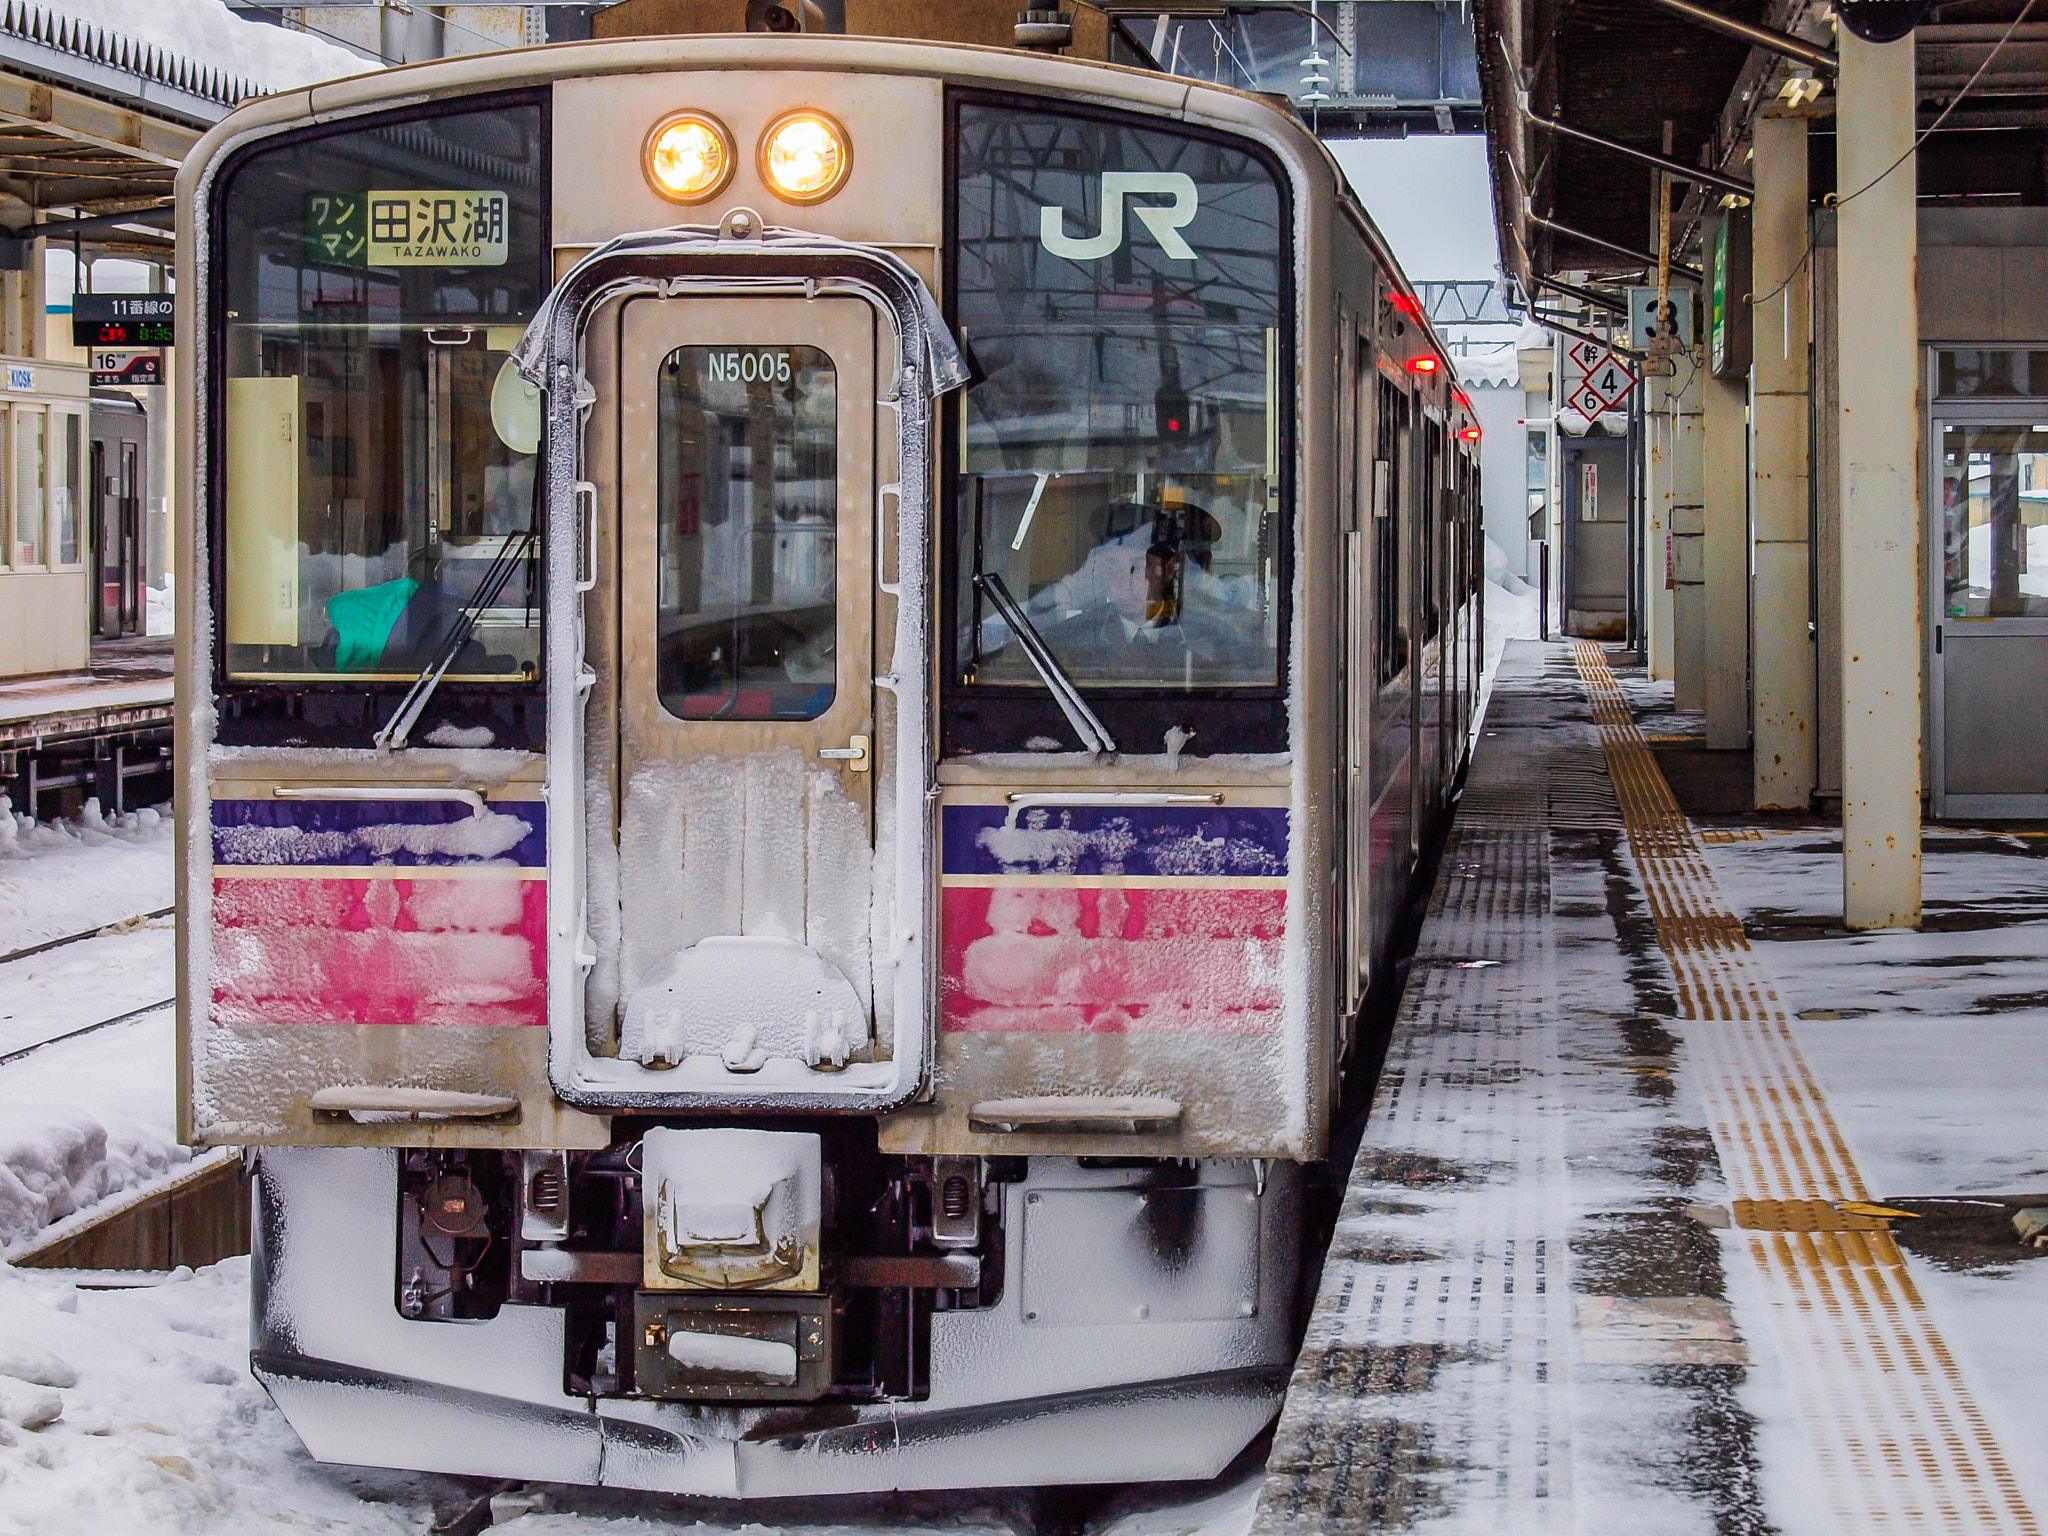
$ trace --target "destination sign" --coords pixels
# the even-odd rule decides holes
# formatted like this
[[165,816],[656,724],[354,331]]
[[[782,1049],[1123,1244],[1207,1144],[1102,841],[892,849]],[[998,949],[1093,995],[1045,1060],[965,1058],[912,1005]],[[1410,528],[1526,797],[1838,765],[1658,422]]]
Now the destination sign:
[[77,294],[72,303],[73,345],[90,349],[132,349],[174,346],[174,296],[167,294]]
[[304,200],[303,242],[308,260],[325,265],[383,267],[432,266],[464,267],[504,265],[508,254],[509,195],[503,191],[467,190],[387,190],[311,193]]

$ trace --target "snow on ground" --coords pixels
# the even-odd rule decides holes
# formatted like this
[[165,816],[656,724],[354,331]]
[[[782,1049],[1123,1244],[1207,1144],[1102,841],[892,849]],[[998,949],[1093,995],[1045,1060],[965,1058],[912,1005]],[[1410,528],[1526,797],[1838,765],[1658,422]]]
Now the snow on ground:
[[[2048,1195],[2048,893],[2048,839],[2005,831],[1929,825],[1922,835],[1926,929],[1851,934],[1842,929],[1839,827],[1764,828],[1761,838],[1706,845],[1721,891],[1743,916],[1794,1020],[1794,1035],[1876,1199]],[[2012,1263],[1971,1273],[1938,1265],[1909,1250],[1906,1264],[2024,1485],[2039,1500],[2034,1451],[2048,1442],[2048,1403],[2040,1392],[2048,1351],[2038,1322],[2048,1304],[2048,1261],[2024,1261],[2015,1243]]]
[[305,32],[237,17],[219,0],[41,0],[46,7],[175,55],[213,66],[264,91],[275,92],[381,68],[379,62]]
[[[130,926],[130,920],[171,904],[173,831],[168,815],[146,810],[107,822],[94,810],[80,823],[39,825],[0,810],[0,954],[120,923],[121,930],[0,964],[0,1056],[174,995],[173,934],[168,917]],[[135,1021],[52,1046],[0,1068],[0,1255],[21,1251],[53,1224],[181,1170],[191,1156],[175,1139],[173,1014],[164,1008]]]
[[1879,1196],[2048,1191],[2048,1123],[2038,1110],[2048,1099],[2048,909],[2048,840],[1962,827],[1928,827],[1923,834],[1923,888],[1928,928],[1851,934],[1841,929],[1841,842],[1837,827],[1770,829],[1761,838],[1705,846],[1722,890],[1749,924],[1788,1008],[1799,1017],[1795,1031]]
[[31,1245],[46,1228],[99,1203],[183,1170],[192,1155],[175,1138],[175,1047],[173,1012],[165,1008],[135,1021],[50,1048],[0,1068],[0,1258]]
[[[105,1532],[196,1536],[307,1527],[376,1534],[422,1531],[431,1480],[316,1469],[247,1371],[247,1259],[243,1257],[147,1290],[79,1291],[61,1279],[0,1266],[0,1417],[14,1421],[0,1440],[0,1536],[95,1536]],[[62,1417],[38,1430],[25,1429],[17,1405],[56,1396]],[[28,1350],[46,1356],[42,1388],[11,1375]]]
[[[415,1536],[470,1495],[452,1480],[428,1476],[314,1463],[247,1370],[248,1259],[239,1257],[147,1289],[77,1291],[66,1278],[0,1266],[0,1536],[228,1536],[315,1528],[345,1536]],[[880,1536],[927,1531],[956,1536],[1021,1536],[1029,1530],[1027,1497],[1011,1492],[907,1495],[742,1504],[576,1488],[535,1489],[541,1507],[527,1512],[505,1503],[495,1529],[519,1536],[639,1536]],[[1089,1524],[1094,1536],[1246,1536],[1260,1480],[1256,1470],[1216,1487],[1133,1490],[1117,1495]],[[54,1410],[61,1415],[33,1430],[24,1427]]]
[[0,808],[0,955],[48,940],[105,926],[171,905],[173,897],[173,829],[168,806],[107,820],[95,810],[75,823],[35,823]]
[[175,573],[165,572],[161,586],[145,587],[145,634],[153,637],[175,634]]

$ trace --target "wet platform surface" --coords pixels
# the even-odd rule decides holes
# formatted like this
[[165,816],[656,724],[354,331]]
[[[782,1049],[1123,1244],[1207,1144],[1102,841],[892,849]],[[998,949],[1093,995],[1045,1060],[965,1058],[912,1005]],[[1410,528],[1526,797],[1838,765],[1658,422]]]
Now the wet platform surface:
[[1732,817],[1698,827],[1678,809],[1634,716],[1657,700],[1589,644],[1514,642],[1501,666],[1268,1467],[1257,1531],[2036,1532],[2048,1495],[2037,1454],[2047,1448],[2047,1266],[2012,1233],[2011,1211],[2048,1200],[2048,996],[2048,848],[2014,830],[1928,829],[1928,932],[1853,936],[1839,928],[1839,829]]
[[123,722],[141,712],[160,713],[167,722],[173,697],[174,643],[169,635],[93,642],[87,671],[0,681],[0,739],[10,739],[56,728],[70,729],[91,718],[104,715],[119,717]]

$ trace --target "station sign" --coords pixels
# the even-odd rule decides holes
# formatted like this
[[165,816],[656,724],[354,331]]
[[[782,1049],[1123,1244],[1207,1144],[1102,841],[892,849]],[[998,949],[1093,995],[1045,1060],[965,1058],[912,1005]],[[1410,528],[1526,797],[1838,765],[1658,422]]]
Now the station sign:
[[125,294],[111,295],[77,294],[72,303],[73,345],[89,349],[129,349],[173,346],[175,297],[168,294]]
[[160,386],[165,382],[162,352],[122,352],[94,351],[91,356],[90,384],[94,387],[115,387]]
[[1590,420],[1603,414],[1625,409],[1637,382],[1635,370],[1610,348],[1591,340],[1573,340],[1566,346],[1564,354],[1562,408],[1574,411]]
[[1709,221],[1705,232],[1708,363],[1714,378],[1731,379],[1744,377],[1750,368],[1752,332],[1748,291],[1752,284],[1752,272],[1749,210],[1732,209]]

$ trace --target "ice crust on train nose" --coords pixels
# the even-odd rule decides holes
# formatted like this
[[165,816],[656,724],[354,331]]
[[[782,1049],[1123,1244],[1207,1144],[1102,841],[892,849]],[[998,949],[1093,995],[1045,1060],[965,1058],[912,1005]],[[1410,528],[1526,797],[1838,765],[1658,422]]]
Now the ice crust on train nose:
[[661,961],[633,993],[626,1007],[621,1051],[644,1064],[675,1064],[692,1055],[720,1055],[730,1070],[751,1071],[770,1058],[796,1058],[813,1065],[843,1066],[850,1051],[867,1045],[866,1013],[846,976],[816,951],[792,940],[771,936],[723,935],[707,938]]
[[705,757],[652,764],[633,774],[626,790],[619,834],[619,970],[623,993],[619,1053],[644,1064],[674,1064],[691,1055],[715,1057],[742,1074],[778,1058],[834,1067],[866,1052],[871,1037],[873,865],[863,813],[845,794],[838,773],[812,770],[796,750],[778,749],[737,758]]

